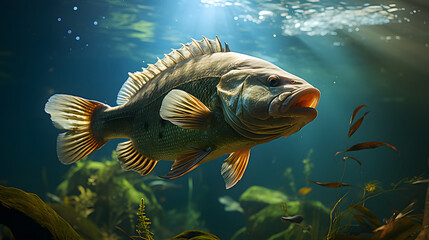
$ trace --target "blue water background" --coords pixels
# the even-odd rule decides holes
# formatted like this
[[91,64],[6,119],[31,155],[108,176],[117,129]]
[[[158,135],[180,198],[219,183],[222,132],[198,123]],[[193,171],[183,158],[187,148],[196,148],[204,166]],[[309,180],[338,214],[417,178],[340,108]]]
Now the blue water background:
[[[53,93],[65,93],[116,105],[116,96],[129,72],[139,71],[148,64],[193,38],[199,40],[202,35],[212,39],[216,36],[229,44],[231,50],[265,59],[306,80],[320,90],[322,94],[318,107],[318,118],[287,139],[283,138],[253,148],[247,169],[241,181],[232,189],[226,191],[220,174],[221,158],[207,163],[181,178],[171,181],[183,185],[183,189],[175,191],[167,207],[172,208],[186,204],[188,178],[194,178],[193,200],[211,232],[225,239],[245,224],[242,214],[225,212],[218,200],[219,196],[228,195],[236,199],[250,186],[259,185],[274,189],[280,189],[293,196],[287,178],[282,175],[288,167],[292,167],[297,189],[308,185],[303,174],[302,160],[312,148],[311,162],[315,164],[309,178],[322,182],[334,182],[340,179],[344,164],[339,158],[333,159],[334,153],[345,149],[350,116],[355,107],[366,104],[370,112],[358,132],[350,139],[350,144],[368,141],[382,141],[397,146],[399,153],[385,147],[360,152],[353,155],[362,161],[363,167],[348,161],[345,182],[361,186],[366,182],[377,180],[386,188],[404,178],[421,175],[427,177],[429,118],[428,84],[429,70],[429,6],[423,1],[350,1],[349,5],[359,7],[395,4],[400,8],[392,19],[369,23],[350,18],[342,28],[327,29],[325,33],[306,31],[287,32],[282,12],[297,15],[277,7],[280,1],[235,1],[242,4],[229,6],[226,1],[111,1],[49,0],[43,1],[3,1],[0,5],[0,19],[1,33],[0,44],[1,152],[0,179],[3,185],[17,187],[44,197],[47,192],[55,192],[56,187],[70,167],[61,164],[56,157],[56,136],[60,131],[53,127],[43,105]],[[401,209],[412,200],[417,200],[418,211],[422,212],[425,190],[424,186],[414,186],[402,191],[384,196],[369,203],[377,207],[379,216],[390,216],[392,209]],[[341,194],[336,190],[312,186],[313,190],[307,198],[321,201],[330,208]],[[121,140],[114,140],[92,155],[90,159],[99,159],[110,155]],[[162,162],[154,170],[154,175],[162,175],[168,172],[171,162]],[[328,4],[338,7],[348,5],[334,1]],[[269,9],[274,15],[265,15],[260,11]],[[268,4],[277,4],[270,10]],[[42,176],[46,172],[47,182]]]

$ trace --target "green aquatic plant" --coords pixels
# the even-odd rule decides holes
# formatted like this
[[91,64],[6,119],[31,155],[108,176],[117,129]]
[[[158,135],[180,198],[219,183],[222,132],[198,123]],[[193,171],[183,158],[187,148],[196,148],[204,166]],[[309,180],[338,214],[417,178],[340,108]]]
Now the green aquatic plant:
[[154,237],[154,233],[150,231],[150,227],[151,223],[150,219],[146,216],[145,209],[144,198],[141,198],[141,202],[140,202],[138,211],[136,214],[138,218],[137,219],[138,223],[136,226],[136,232],[139,236],[132,236],[130,235],[124,230],[120,227],[119,226],[115,226],[115,227],[128,237],[133,240],[137,238],[147,240],[154,240],[153,235]]
[[287,178],[288,182],[290,188],[293,193],[296,193],[296,189],[295,180],[293,173],[293,169],[290,167],[288,167],[283,174],[283,176]]
[[79,184],[78,189],[81,195],[77,196],[73,195],[73,196],[66,197],[65,200],[67,203],[66,205],[70,204],[69,205],[73,206],[77,213],[78,213],[85,218],[89,216],[93,211],[94,213],[94,207],[96,200],[97,193],[92,192],[89,188],[85,188]]
[[144,199],[142,198],[139,206],[139,210],[137,214],[138,218],[138,223],[136,226],[136,231],[142,239],[148,240],[152,240],[154,239],[153,237],[154,233],[150,231],[150,223],[151,225],[150,219],[146,216],[145,211]]
[[307,180],[311,174],[311,170],[314,168],[314,164],[311,160],[311,156],[313,152],[313,151],[312,147],[308,152],[306,158],[302,160],[302,162],[304,165],[303,175],[304,175]]
[[[65,199],[64,203],[69,204],[76,199],[70,199],[69,196],[83,196],[87,196],[90,190],[94,195],[95,201],[93,207],[89,208],[91,212],[87,212],[88,218],[109,235],[112,235],[115,227],[119,225],[129,232],[133,232],[137,221],[137,217],[134,210],[138,207],[143,197],[147,206],[147,215],[152,216],[153,225],[153,229],[156,230],[161,226],[159,222],[162,215],[162,208],[151,189],[144,184],[143,179],[139,175],[129,172],[124,172],[115,158],[115,152],[112,152],[112,156],[101,161],[95,161],[87,159],[80,161],[70,169],[66,176],[64,181],[58,186],[57,193],[59,197]],[[86,195],[82,195],[79,185],[85,190]]]

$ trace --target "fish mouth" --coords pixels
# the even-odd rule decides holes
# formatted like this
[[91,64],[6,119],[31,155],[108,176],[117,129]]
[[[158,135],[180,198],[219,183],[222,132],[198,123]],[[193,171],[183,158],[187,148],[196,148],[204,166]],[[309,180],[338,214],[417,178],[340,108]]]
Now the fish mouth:
[[317,110],[315,109],[319,101],[320,97],[320,92],[317,88],[310,87],[303,89],[299,90],[292,93],[283,93],[274,98],[270,105],[269,110],[269,115],[275,118],[282,117],[305,117],[309,122],[313,120],[317,117]]

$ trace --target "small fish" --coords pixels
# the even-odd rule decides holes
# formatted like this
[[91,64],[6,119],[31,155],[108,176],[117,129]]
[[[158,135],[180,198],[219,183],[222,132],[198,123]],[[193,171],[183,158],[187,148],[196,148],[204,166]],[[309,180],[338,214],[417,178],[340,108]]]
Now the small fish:
[[244,212],[242,208],[239,203],[230,197],[228,196],[221,196],[223,197],[219,197],[218,200],[220,203],[224,205],[224,210],[227,212],[231,212],[235,211],[243,213]]
[[310,180],[306,180],[308,181],[318,185],[321,186],[329,188],[334,188],[349,187],[349,186],[351,187],[352,185],[344,183],[334,182],[323,183],[317,182]]
[[202,164],[227,154],[229,155],[222,165],[221,172],[227,189],[233,187],[242,177],[247,166],[251,147],[268,142],[283,136],[286,137],[296,132],[317,117],[316,107],[320,97],[320,92],[304,80],[264,60],[230,51],[228,44],[224,47],[218,38],[211,40],[204,37],[199,41],[193,40],[178,49],[174,49],[162,59],[140,71],[129,73],[129,78],[123,85],[118,95],[117,102],[118,106],[112,107],[100,102],[63,94],[55,94],[46,102],[45,111],[50,115],[55,127],[68,131],[57,136],[57,154],[60,161],[65,164],[70,164],[80,160],[101,147],[111,139],[126,138],[130,140],[119,144],[116,150],[118,158],[124,169],[137,172],[143,176],[149,174],[160,160],[173,161],[170,172],[162,177],[168,179],[180,177]]
[[296,216],[282,217],[281,216],[281,220],[284,222],[288,222],[295,223],[299,224],[300,223],[304,220],[304,217],[300,215],[294,215]]
[[164,191],[166,190],[180,188],[180,185],[168,182],[161,180],[155,180],[148,183],[148,186],[154,191]]
[[48,198],[54,202],[59,203],[61,203],[62,202],[60,198],[61,197],[59,197],[56,195],[49,192],[46,193],[46,194]]
[[312,188],[310,187],[303,187],[299,189],[298,192],[300,195],[305,195],[312,191]]

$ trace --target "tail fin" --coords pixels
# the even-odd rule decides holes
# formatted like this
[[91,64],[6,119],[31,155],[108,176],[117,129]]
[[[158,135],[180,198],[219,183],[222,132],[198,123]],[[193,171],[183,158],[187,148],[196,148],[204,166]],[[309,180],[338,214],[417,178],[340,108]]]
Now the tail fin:
[[107,141],[96,139],[91,132],[91,121],[94,111],[108,106],[102,103],[81,98],[69,95],[59,94],[54,94],[48,101],[45,106],[45,112],[51,115],[51,119],[55,127],[59,129],[69,130],[69,131],[58,135],[57,142],[57,154],[60,161],[64,164],[71,164],[83,158],[104,145]]

